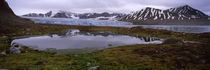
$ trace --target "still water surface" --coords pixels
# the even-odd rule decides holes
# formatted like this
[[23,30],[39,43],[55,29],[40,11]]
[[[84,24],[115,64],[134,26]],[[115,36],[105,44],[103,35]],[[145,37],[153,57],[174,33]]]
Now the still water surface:
[[137,44],[158,44],[162,43],[162,39],[157,38],[153,37],[147,37],[135,36],[122,35],[114,34],[110,32],[81,32],[78,30],[70,30],[66,33],[56,34],[42,36],[32,37],[20,39],[13,40],[12,44],[18,44],[23,46],[27,46],[34,49],[41,50],[56,50],[73,49],[82,49],[97,50],[95,49],[99,50],[116,46],[130,45]]

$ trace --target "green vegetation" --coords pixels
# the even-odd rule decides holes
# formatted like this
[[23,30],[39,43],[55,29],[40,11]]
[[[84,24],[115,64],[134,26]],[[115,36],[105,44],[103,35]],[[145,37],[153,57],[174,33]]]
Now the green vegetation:
[[157,45],[152,44],[148,45],[138,45],[124,46],[115,48],[111,48],[103,51],[104,52],[99,52],[99,54],[97,56],[98,59],[104,63],[108,64],[106,65],[117,66],[122,64],[128,66],[130,65],[134,67],[137,67],[137,69],[148,70],[208,70],[208,69],[210,66],[208,63],[209,59],[210,52],[207,50],[210,50],[210,46],[209,48],[208,44],[163,44]]
[[7,43],[7,39],[5,38],[0,38],[0,52],[7,51],[5,50],[9,48],[9,43]]
[[[16,32],[11,31],[5,32],[0,34],[0,36],[8,36],[0,38],[0,53],[6,51],[7,55],[0,54],[0,69],[5,69],[24,70],[22,69],[31,70],[37,70],[41,69],[46,70],[86,70],[90,68],[90,67],[99,66],[100,70],[208,70],[210,67],[209,63],[210,59],[209,44],[201,44],[210,42],[210,37],[209,33],[196,34],[188,33],[184,33],[174,32],[163,30],[148,29],[144,29],[140,27],[130,28],[103,27],[89,26],[70,26],[60,25],[38,24],[30,24],[31,27],[17,27]],[[198,41],[202,43],[198,44],[185,43],[169,44],[162,44],[154,45],[156,44],[142,45],[138,45],[122,46],[114,48],[110,48],[102,51],[98,51],[91,53],[68,54],[64,55],[57,55],[53,53],[46,52],[34,50],[25,47],[21,49],[22,53],[18,54],[8,54],[11,40],[12,42],[12,37],[16,36],[31,35],[39,35],[55,33],[62,32],[69,29],[78,29],[82,31],[110,31],[114,33],[121,34],[131,35],[136,36],[150,36],[164,38],[173,38],[183,40]],[[88,62],[91,64],[87,66]]]
[[[56,54],[41,51],[33,50],[26,47],[20,50],[23,52],[19,54],[15,54],[1,55],[0,64],[0,68],[7,69],[14,69],[41,70],[39,69],[48,70],[86,70],[91,67],[96,66],[100,66],[100,70],[185,70],[206,70],[210,67],[209,63],[210,49],[209,44],[191,44],[187,43],[189,44],[161,44],[157,45],[153,44],[145,45],[138,45],[122,46],[92,53],[69,54],[63,55],[54,55]],[[88,67],[87,64],[90,63]]]
[[[78,54],[60,55],[55,55],[52,53],[38,51],[26,48],[20,50],[24,53],[18,54],[10,54],[2,56],[1,55],[0,64],[0,68],[7,69],[15,69],[24,70],[22,69],[38,70],[42,69],[47,70],[87,70],[89,67],[100,64],[98,63],[97,63],[95,59],[92,57],[95,55],[94,53],[90,54],[86,53],[82,54]],[[86,66],[87,62],[90,62],[91,64],[90,66]]]

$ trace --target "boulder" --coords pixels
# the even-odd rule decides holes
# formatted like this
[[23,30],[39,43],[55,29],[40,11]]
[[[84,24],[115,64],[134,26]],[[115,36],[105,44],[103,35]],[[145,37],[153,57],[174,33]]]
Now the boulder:
[[4,51],[0,53],[2,55],[6,55],[6,51]]
[[22,47],[17,44],[13,44],[11,48],[10,46],[10,53],[13,54],[17,54],[22,52],[20,50],[21,48]]
[[94,66],[96,67],[92,67],[87,70],[99,70],[99,66]]

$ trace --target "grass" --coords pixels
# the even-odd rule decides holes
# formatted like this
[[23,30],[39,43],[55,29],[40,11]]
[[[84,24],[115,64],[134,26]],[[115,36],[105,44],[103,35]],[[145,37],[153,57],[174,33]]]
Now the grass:
[[[115,69],[117,70],[117,68],[112,66],[108,66],[104,64],[99,62],[95,57],[96,57],[97,53],[86,53],[74,54],[58,55],[54,55],[56,54],[46,52],[33,50],[25,47],[25,48],[21,50],[25,53],[15,54],[11,54],[5,55],[0,56],[1,57],[0,62],[0,68],[7,69],[15,69],[25,70],[23,69],[30,70],[41,70],[39,69],[48,70],[86,70],[90,68],[90,67],[97,66],[101,66],[99,67],[103,70],[111,70]],[[117,67],[123,70],[128,70],[132,69],[133,70],[135,68],[128,67],[124,65],[121,65]],[[90,63],[89,67],[88,65],[87,67],[87,63]],[[25,52],[28,51],[27,53]]]
[[[94,58],[92,57],[96,54],[87,54],[89,53],[78,54],[60,55],[56,55],[52,53],[45,52],[33,50],[28,48],[25,48],[21,50],[25,52],[24,53],[18,54],[10,54],[2,56],[1,57],[0,62],[1,60],[0,67],[0,68],[7,69],[19,69],[23,70],[24,69],[37,70],[41,69],[48,70],[81,70],[86,70],[91,66],[97,65],[98,64]],[[86,66],[87,62],[90,62],[91,64],[90,66]],[[24,51],[28,51],[27,53]]]
[[150,45],[137,45],[123,46],[115,48],[111,48],[98,53],[97,57],[101,62],[111,66],[119,66],[123,64],[124,65],[138,69],[143,70],[208,70],[209,67],[210,69],[209,58],[210,52],[207,50],[210,50],[210,47],[206,44],[161,44],[157,45],[153,44],[148,44]]
[[0,53],[7,50],[9,47],[8,39],[6,38],[0,38]]
[[[86,70],[91,67],[96,66],[100,66],[100,70],[208,70],[210,67],[209,61],[210,57],[209,58],[210,54],[209,50],[210,50],[209,44],[191,44],[189,43],[185,44],[158,44],[138,45],[134,45],[122,46],[114,48],[110,48],[99,52],[89,53],[72,54],[60,55],[54,55],[56,54],[41,51],[33,50],[26,47],[20,50],[23,52],[19,54],[15,54],[1,55],[0,64],[0,68],[7,69],[17,69],[24,70],[22,69],[31,70],[41,70],[39,69],[46,70]],[[87,63],[91,63],[91,65],[87,67]]]
[[[210,67],[209,63],[210,50],[208,44],[192,44],[188,43],[184,44],[180,43],[181,44],[162,44],[154,45],[156,44],[142,45],[138,45],[122,46],[114,48],[107,49],[102,51],[91,53],[68,54],[64,55],[56,55],[52,53],[34,50],[25,47],[25,48],[21,49],[22,53],[18,54],[14,54],[0,55],[0,69],[4,69],[21,70],[25,69],[28,70],[41,70],[39,69],[48,70],[86,70],[91,67],[95,66],[99,66],[101,70],[208,70]],[[140,27],[130,28],[101,27],[91,26],[70,26],[60,25],[38,24],[30,24],[29,27],[16,27],[17,31],[11,31],[0,33],[0,36],[9,36],[5,38],[0,38],[0,52],[7,51],[8,52],[9,47],[11,40],[12,42],[12,37],[16,36],[31,35],[36,35],[51,34],[65,31],[69,29],[78,29],[82,31],[109,31],[114,33],[121,34],[136,36],[150,36],[164,38],[174,38],[182,40],[198,41],[202,43],[210,43],[210,37],[209,33],[195,34],[191,33],[187,33],[173,32],[165,30],[145,29]],[[87,67],[87,63],[91,63],[91,65]]]

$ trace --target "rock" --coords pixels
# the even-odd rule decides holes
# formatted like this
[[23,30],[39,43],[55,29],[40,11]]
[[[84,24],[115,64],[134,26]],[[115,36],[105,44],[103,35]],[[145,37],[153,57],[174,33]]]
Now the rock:
[[6,55],[6,51],[4,51],[0,53],[2,55]]
[[10,49],[10,53],[13,54],[21,53],[20,48],[15,47],[11,47]]
[[164,39],[163,44],[173,44],[184,43],[182,40],[174,39],[175,38],[170,38],[165,40]]
[[204,60],[200,61],[204,64],[206,63],[206,60]]
[[26,28],[26,31],[31,31],[31,29],[30,28]]
[[89,62],[87,62],[86,66],[90,66],[92,64]]
[[183,57],[177,57],[177,60],[179,60],[183,59]]
[[8,38],[8,36],[2,36],[2,38]]
[[108,44],[108,46],[114,46],[112,44]]
[[197,59],[201,58],[199,57],[201,56],[196,56]]
[[12,54],[16,54],[21,53],[20,49],[22,48],[17,44],[13,44],[11,48],[10,49],[10,53]]
[[157,50],[154,52],[159,53],[159,51]]
[[92,67],[87,70],[99,70],[99,66],[94,66],[96,67]]
[[79,57],[79,55],[77,54],[73,55],[76,57]]

